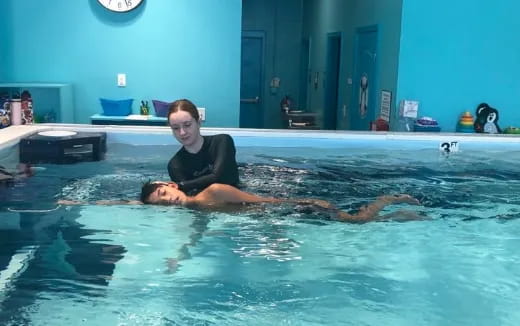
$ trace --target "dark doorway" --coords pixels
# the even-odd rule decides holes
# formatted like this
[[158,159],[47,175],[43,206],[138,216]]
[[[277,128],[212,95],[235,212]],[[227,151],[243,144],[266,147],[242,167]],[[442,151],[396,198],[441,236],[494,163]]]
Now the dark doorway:
[[327,39],[326,70],[324,95],[324,112],[323,121],[324,129],[336,129],[337,123],[338,101],[339,73],[340,69],[341,47],[341,33],[337,32],[335,33],[329,33]]

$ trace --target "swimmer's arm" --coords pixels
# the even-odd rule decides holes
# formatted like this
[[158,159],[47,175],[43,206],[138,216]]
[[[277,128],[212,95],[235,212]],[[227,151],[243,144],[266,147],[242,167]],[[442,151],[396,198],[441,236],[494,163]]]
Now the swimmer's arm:
[[66,206],[73,205],[139,205],[143,204],[142,202],[133,200],[104,200],[96,201],[92,203],[84,202],[69,200],[58,200],[57,204],[64,205],[68,205]]
[[337,219],[344,222],[361,223],[372,221],[378,219],[378,214],[382,209],[388,205],[399,203],[406,203],[414,205],[419,205],[419,201],[409,195],[387,195],[378,197],[375,201],[369,204],[362,207],[358,212],[354,214],[350,214],[342,211],[338,211],[337,215]]

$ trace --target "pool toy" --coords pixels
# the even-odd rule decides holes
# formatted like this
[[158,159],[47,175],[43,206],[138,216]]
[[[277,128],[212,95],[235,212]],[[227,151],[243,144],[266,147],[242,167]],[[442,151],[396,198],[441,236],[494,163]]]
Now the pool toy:
[[469,133],[473,133],[474,131],[474,118],[470,112],[469,111],[465,111],[461,116],[457,125],[456,131],[458,132]]
[[498,124],[499,115],[498,110],[489,106],[487,103],[482,103],[477,107],[476,114],[477,118],[474,124],[474,128],[477,133],[501,133],[501,130]]
[[436,120],[430,117],[422,117],[418,119],[417,119],[414,124],[414,131],[419,132],[439,132],[441,129]]
[[516,127],[514,127],[511,126],[506,128],[503,130],[504,135],[505,134],[520,134],[520,128]]

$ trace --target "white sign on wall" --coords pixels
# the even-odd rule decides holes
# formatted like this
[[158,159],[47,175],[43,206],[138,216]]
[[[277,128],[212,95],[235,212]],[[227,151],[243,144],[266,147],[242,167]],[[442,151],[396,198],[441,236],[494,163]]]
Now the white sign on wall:
[[400,115],[401,117],[410,118],[417,118],[418,114],[418,112],[419,102],[417,101],[406,100],[402,100],[400,106]]
[[391,102],[392,97],[392,93],[390,91],[382,90],[381,92],[380,113],[380,117],[384,120],[388,122],[390,118]]

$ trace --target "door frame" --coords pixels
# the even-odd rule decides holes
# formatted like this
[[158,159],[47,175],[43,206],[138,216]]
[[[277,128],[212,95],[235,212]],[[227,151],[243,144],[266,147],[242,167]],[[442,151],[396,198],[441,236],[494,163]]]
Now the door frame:
[[[260,100],[257,105],[261,113],[261,120],[258,128],[263,128],[264,124],[265,114],[265,77],[265,64],[266,48],[265,44],[266,38],[266,32],[259,30],[241,30],[241,47],[242,45],[242,41],[244,37],[251,38],[258,38],[262,40],[262,50],[260,64],[261,68],[260,77],[260,88],[259,92]],[[239,126],[240,128],[241,100],[242,78],[240,78],[239,111]],[[242,50],[240,60],[241,60],[240,69],[242,69]]]

